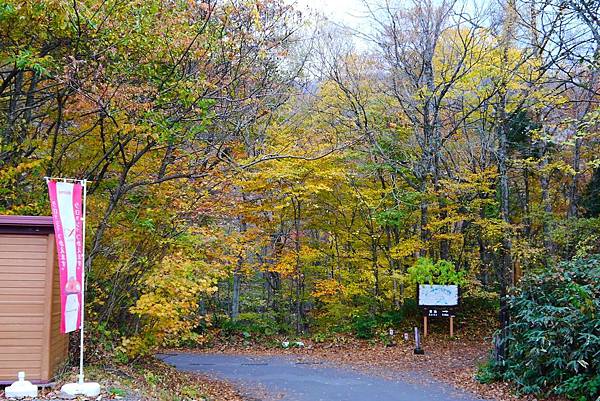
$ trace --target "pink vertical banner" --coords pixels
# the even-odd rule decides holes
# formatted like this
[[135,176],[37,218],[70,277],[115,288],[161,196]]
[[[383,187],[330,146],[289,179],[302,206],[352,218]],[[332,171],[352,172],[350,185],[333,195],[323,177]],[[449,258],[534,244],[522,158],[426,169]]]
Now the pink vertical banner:
[[81,309],[82,302],[83,244],[82,195],[82,185],[78,183],[71,183],[52,180],[48,180],[49,195],[54,227],[60,277],[61,311],[61,333],[68,333],[81,328]]

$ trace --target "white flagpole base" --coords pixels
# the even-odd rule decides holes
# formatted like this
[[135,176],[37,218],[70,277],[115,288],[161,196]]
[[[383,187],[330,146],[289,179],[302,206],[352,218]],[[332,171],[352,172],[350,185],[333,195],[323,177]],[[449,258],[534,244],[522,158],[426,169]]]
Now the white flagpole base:
[[6,398],[21,398],[30,397],[35,398],[38,394],[38,390],[37,386],[28,381],[25,381],[25,372],[18,372],[18,380],[11,385],[5,388],[5,394]]
[[84,395],[90,397],[94,397],[100,395],[100,385],[95,382],[84,382],[82,383],[68,383],[62,386],[61,391],[67,394],[75,396],[76,395]]

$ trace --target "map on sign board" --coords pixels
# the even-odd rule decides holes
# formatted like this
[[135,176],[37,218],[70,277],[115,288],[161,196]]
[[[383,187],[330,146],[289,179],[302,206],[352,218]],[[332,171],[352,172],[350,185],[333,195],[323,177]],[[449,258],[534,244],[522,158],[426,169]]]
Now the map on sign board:
[[418,296],[419,306],[445,306],[449,307],[458,305],[458,299],[459,293],[457,285],[425,285],[419,285],[418,292],[419,290]]

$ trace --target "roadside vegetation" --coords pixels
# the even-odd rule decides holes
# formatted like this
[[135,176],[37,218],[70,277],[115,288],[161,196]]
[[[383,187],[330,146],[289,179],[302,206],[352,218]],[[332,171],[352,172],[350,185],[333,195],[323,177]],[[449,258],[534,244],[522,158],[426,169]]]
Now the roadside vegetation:
[[[96,359],[86,369],[86,376],[99,383],[102,390],[99,399],[113,399],[127,401],[221,401],[247,401],[233,386],[224,382],[192,373],[181,372],[157,359],[149,358],[126,365],[117,363],[107,354],[105,358]],[[59,389],[63,384],[77,381],[77,368],[67,369],[56,379],[56,386],[41,388],[36,399],[65,401],[74,399],[74,397],[61,393]],[[3,394],[0,390],[0,400]]]
[[510,301],[512,321],[509,327],[509,357],[502,361],[492,361],[479,372],[479,381],[488,382],[500,379],[516,383],[523,393],[564,395],[578,401],[593,400],[600,395],[600,285],[600,258],[596,256],[591,258],[574,260],[534,274],[525,279]]

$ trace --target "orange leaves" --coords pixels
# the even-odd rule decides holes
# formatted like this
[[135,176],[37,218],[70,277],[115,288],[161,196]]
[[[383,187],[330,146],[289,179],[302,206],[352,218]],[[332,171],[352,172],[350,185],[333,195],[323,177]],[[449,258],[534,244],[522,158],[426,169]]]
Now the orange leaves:
[[289,278],[294,276],[297,270],[298,260],[298,255],[293,251],[285,251],[281,256],[277,262],[271,270],[280,274],[284,278]]
[[333,302],[344,292],[344,288],[343,284],[333,279],[323,279],[315,282],[315,288],[312,293],[314,297],[324,302]]

